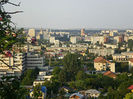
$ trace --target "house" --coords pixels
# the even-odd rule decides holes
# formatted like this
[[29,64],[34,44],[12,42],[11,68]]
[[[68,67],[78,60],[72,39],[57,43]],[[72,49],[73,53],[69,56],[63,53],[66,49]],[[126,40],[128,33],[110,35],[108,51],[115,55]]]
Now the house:
[[84,91],[80,91],[80,95],[81,94],[85,96],[85,99],[92,98],[98,98],[100,96],[101,92],[95,89],[91,89]]
[[97,71],[105,71],[109,69],[110,71],[115,72],[115,63],[113,63],[107,60],[102,57],[98,57],[94,59],[94,67],[96,70]]
[[69,98],[70,99],[83,99],[85,97],[81,94],[77,93],[73,93]]
[[114,79],[116,78],[116,74],[110,71],[108,71],[106,72],[102,75],[107,76],[111,78],[115,78]]
[[33,82],[33,86],[40,85],[41,85],[46,81],[42,80],[36,80]]

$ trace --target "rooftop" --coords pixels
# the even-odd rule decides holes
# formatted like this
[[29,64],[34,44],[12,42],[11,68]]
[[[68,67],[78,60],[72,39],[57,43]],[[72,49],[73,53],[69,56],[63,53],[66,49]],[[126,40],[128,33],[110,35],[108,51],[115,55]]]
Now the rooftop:
[[102,57],[98,57],[94,59],[94,62],[99,63],[110,63],[112,62],[108,61]]
[[116,78],[116,74],[110,71],[105,72],[103,75],[106,76],[113,78]]

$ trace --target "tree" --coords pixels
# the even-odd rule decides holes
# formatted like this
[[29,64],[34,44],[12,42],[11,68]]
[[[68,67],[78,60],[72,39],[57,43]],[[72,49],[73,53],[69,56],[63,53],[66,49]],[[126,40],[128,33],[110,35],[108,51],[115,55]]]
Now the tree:
[[123,97],[130,91],[127,89],[133,82],[131,81],[124,81],[126,82],[122,82],[118,88],[118,91],[121,96]]
[[19,82],[18,78],[14,77],[3,77],[1,82],[0,80],[0,99],[26,99],[27,94],[27,90],[25,88],[21,88],[20,86],[20,82]]
[[129,47],[131,52],[133,49],[133,40],[129,39],[128,42],[128,49]]
[[60,73],[61,69],[62,68],[55,66],[57,67],[54,67],[52,74],[54,75],[58,75]]
[[67,73],[68,80],[70,81],[75,79],[74,74],[75,76],[80,69],[81,71],[81,63],[80,59],[79,59],[77,54],[73,54],[69,53],[64,57],[63,61],[63,65],[64,67],[63,68]]
[[[4,54],[4,56],[6,51],[11,49],[13,45],[19,42],[23,42],[24,40],[23,36],[22,38],[22,33],[23,29],[18,30],[14,24],[11,20],[11,15],[9,14],[14,14],[20,12],[18,11],[14,12],[10,12],[10,13],[5,11],[3,6],[5,5],[3,4],[9,3],[16,6],[19,6],[13,3],[9,2],[9,0],[0,0],[0,54]],[[2,81],[0,81],[0,98],[3,99],[25,99],[26,95],[26,89],[20,87],[20,83],[18,79],[15,77],[4,77]],[[4,63],[5,65],[5,63],[2,59],[1,57],[0,60],[0,61]],[[8,66],[7,63],[6,65]]]
[[64,95],[66,94],[65,90],[63,88],[59,90],[59,93],[60,99],[64,99]]
[[128,62],[122,62],[120,63],[116,63],[116,72],[128,72],[129,71]]
[[42,96],[41,87],[40,85],[36,85],[33,89],[33,97],[36,99],[40,96]]
[[78,72],[75,78],[77,79],[75,80],[84,80],[86,77],[86,75],[84,71],[78,71]]
[[59,89],[61,85],[59,81],[54,81],[56,80],[52,81],[45,81],[43,85],[46,86],[47,90],[47,95],[48,99],[50,99],[52,97],[57,95],[58,91],[58,89]]
[[32,69],[26,70],[23,76],[24,76],[22,79],[21,84],[24,85],[32,85],[33,82],[36,78],[38,74],[39,70],[37,68],[33,70]]
[[68,71],[65,71],[64,69],[60,71],[59,76],[59,80],[62,84],[69,80],[68,76],[70,75],[66,72]]
[[[8,51],[9,52],[10,51],[13,45],[19,43],[19,44],[24,43],[25,40],[24,39],[22,31],[23,33],[23,29],[16,29],[16,27],[12,21],[11,20],[11,15],[9,14],[15,14],[19,12],[19,11],[14,12],[10,12],[10,13],[5,11],[3,5],[7,3],[9,3],[16,6],[19,6],[13,3],[9,2],[9,0],[1,0],[0,3],[0,54],[6,55]],[[1,57],[0,60],[0,61],[6,65],[11,68],[15,66],[9,66],[8,63],[7,65]]]
[[[5,12],[5,10],[2,10],[3,5],[1,4],[5,4],[8,3],[4,0],[2,1],[0,1],[0,53],[4,53],[4,51],[9,50],[11,49],[13,44],[18,43],[16,42],[21,41],[20,38],[21,40],[20,36],[19,38],[20,34],[22,34],[22,30],[17,30],[15,26],[13,28],[14,23],[11,21],[11,17],[8,12]],[[13,15],[15,13],[14,11]]]
[[123,99],[133,99],[133,93],[127,93]]

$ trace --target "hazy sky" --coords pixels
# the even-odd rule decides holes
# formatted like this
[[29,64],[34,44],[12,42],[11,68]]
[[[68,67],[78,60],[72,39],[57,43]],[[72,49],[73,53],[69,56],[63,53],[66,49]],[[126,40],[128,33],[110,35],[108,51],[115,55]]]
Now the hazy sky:
[[10,11],[17,10],[22,10],[25,12],[18,14],[12,16],[13,20],[17,25],[19,27],[27,27],[46,28],[58,28],[63,29],[63,28],[67,29],[78,28],[133,28],[133,0],[8,0],[17,3],[20,1],[21,1],[21,6],[19,7],[15,7],[11,5],[5,5],[6,10]]

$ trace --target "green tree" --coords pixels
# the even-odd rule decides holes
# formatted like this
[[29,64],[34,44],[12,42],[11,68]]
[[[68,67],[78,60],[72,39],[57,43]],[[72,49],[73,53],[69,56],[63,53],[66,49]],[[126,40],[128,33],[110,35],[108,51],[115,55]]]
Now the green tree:
[[133,93],[127,93],[123,99],[133,99]]
[[128,42],[128,49],[129,47],[131,52],[133,49],[133,40],[129,39]]
[[69,75],[65,70],[61,70],[59,74],[59,80],[62,84],[69,80],[68,75]]
[[41,87],[40,85],[36,85],[33,89],[33,95],[34,99],[38,99],[39,96],[42,96]]
[[61,68],[57,66],[55,67],[54,68],[52,72],[53,75],[59,75],[59,74],[61,70]]
[[35,80],[38,74],[39,70],[37,68],[33,70],[32,69],[26,70],[23,76],[21,83],[23,85],[32,85],[34,80]]
[[0,99],[26,99],[27,94],[27,90],[25,88],[21,88],[20,85],[20,80],[19,82],[18,78],[14,77],[3,77],[1,82],[0,80]]
[[116,63],[116,72],[129,72],[128,62],[122,62],[120,63]]
[[63,62],[63,64],[64,68],[63,68],[67,73],[68,81],[74,80],[75,79],[74,74],[75,76],[80,69],[81,71],[81,62],[78,56],[78,54],[73,54],[69,53],[64,57]]
[[47,90],[47,98],[50,99],[52,97],[57,96],[58,91],[61,86],[61,83],[58,81],[53,80],[51,81],[45,81],[43,85],[46,86]]
[[18,42],[23,41],[22,38],[23,40],[22,36],[19,35],[22,34],[23,29],[22,31],[22,29],[18,30],[15,28],[16,26],[13,27],[14,24],[13,23],[11,20],[11,16],[7,13],[6,14],[5,10],[2,10],[1,5],[2,7],[2,3],[1,2],[6,2],[3,0],[4,1],[0,1],[0,49],[0,53],[4,53],[4,51],[9,50],[12,48],[12,45]]
[[124,97],[130,90],[127,89],[133,82],[129,81],[124,81],[126,82],[122,82],[118,88],[118,91],[121,96]]
[[66,93],[63,88],[59,90],[59,97],[60,99],[64,99],[65,97],[64,96]]
[[78,71],[78,72],[76,76],[76,80],[84,80],[86,77],[86,75],[84,71]]

